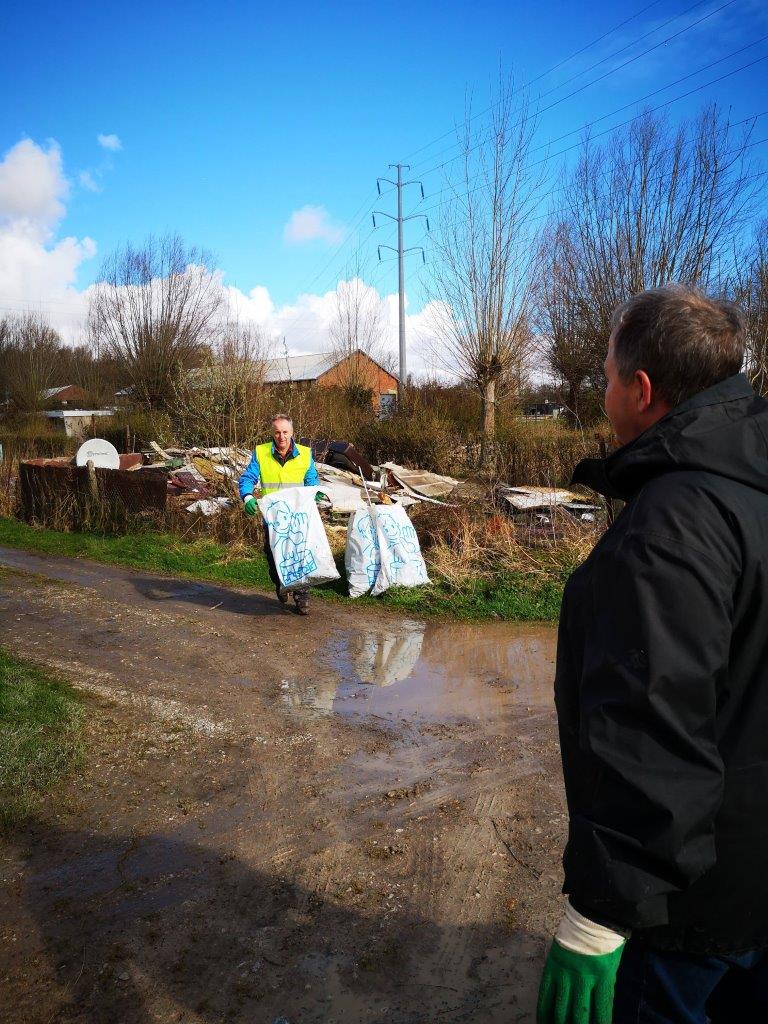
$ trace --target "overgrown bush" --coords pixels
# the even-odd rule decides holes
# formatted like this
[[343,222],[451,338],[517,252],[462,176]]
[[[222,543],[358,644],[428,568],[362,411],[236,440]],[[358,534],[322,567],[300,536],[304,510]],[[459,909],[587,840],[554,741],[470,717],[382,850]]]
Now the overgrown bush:
[[604,524],[598,523],[586,525],[576,521],[566,513],[555,510],[550,524],[545,529],[525,523],[519,523],[504,515],[490,511],[486,503],[469,502],[452,509],[425,505],[419,507],[412,515],[429,567],[430,575],[457,589],[477,580],[500,581],[506,576],[522,575],[540,578],[552,578],[562,581],[587,556]]
[[571,429],[559,420],[526,420],[520,418],[502,426],[497,439],[497,459],[496,472],[499,478],[513,485],[556,486],[567,487],[576,464],[584,457],[597,454],[597,444],[593,437]]
[[459,473],[466,469],[465,450],[460,438],[448,421],[439,414],[424,411],[418,415],[397,414],[389,419],[376,421],[361,426],[353,439],[373,464],[390,461],[411,467],[416,467],[443,474]]
[[77,448],[78,442],[62,433],[54,432],[45,420],[41,424],[37,419],[20,425],[0,425],[0,443],[3,448],[4,458],[9,459],[49,458],[73,455]]
[[175,432],[170,417],[164,412],[127,409],[118,413],[113,417],[105,417],[98,420],[95,427],[98,436],[107,440],[115,446],[119,452],[147,450],[152,440],[161,446],[173,444],[175,437]]

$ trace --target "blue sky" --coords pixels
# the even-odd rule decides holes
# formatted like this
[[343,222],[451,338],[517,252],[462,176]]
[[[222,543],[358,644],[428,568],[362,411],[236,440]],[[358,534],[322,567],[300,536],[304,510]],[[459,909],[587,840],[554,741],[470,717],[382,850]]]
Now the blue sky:
[[[566,3],[544,0],[536,4],[482,3],[239,3],[24,4],[6,1],[0,19],[5,54],[1,66],[0,159],[25,139],[49,154],[55,141],[61,185],[57,213],[50,212],[36,242],[43,254],[0,243],[0,308],[36,304],[74,322],[78,294],[95,278],[102,257],[120,242],[170,230],[214,252],[228,284],[248,295],[254,288],[273,312],[299,310],[309,337],[295,329],[295,348],[314,346],[312,305],[301,294],[323,295],[345,274],[359,239],[368,236],[376,175],[386,175],[388,163],[409,158],[429,197],[440,191],[447,168],[432,169],[452,155],[451,136],[421,149],[453,128],[471,91],[476,110],[485,107],[499,68],[530,84],[531,97],[544,109],[537,133],[540,146],[628,103],[628,110],[600,121],[597,131],[624,120],[640,107],[639,98],[689,74],[694,77],[646,101],[654,106],[723,74],[730,76],[669,107],[672,117],[688,116],[710,99],[730,108],[734,121],[768,111],[768,58],[733,75],[734,69],[768,55],[768,5],[761,0]],[[367,280],[388,295],[396,286],[395,264],[375,265],[375,244],[392,242],[392,229],[383,228],[362,247]],[[409,309],[415,313],[426,296],[416,264],[410,266]],[[39,264],[67,239],[73,240],[59,254],[59,273],[42,274]],[[0,220],[15,201],[0,166]],[[768,114],[757,122],[754,139],[768,137]],[[422,228],[411,225],[409,242],[421,241]],[[752,150],[759,164],[768,152],[763,143]],[[576,134],[553,147],[556,152],[578,141]],[[554,159],[546,170],[553,175],[567,156]],[[365,214],[357,231],[353,214]]]

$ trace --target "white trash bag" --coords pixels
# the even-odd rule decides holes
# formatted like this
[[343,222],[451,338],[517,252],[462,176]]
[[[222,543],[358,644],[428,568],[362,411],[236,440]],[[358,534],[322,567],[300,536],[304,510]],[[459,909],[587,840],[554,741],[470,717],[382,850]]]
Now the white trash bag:
[[392,586],[412,587],[430,583],[416,531],[403,507],[394,504],[375,508],[373,512],[378,540],[380,560],[380,569],[372,591],[373,595],[381,594]]
[[351,597],[357,597],[370,591],[374,596],[383,593],[392,586],[411,587],[430,583],[416,532],[403,507],[394,505],[372,506],[368,510],[355,513],[349,523],[345,561]]
[[355,598],[369,593],[376,582],[380,569],[379,544],[371,512],[367,509],[354,512],[350,518],[347,531],[347,539],[345,555],[345,567],[348,580],[349,596]]
[[320,488],[297,486],[280,490],[259,499],[258,504],[265,522],[269,527],[270,545],[282,586],[288,590],[299,589],[341,578],[337,570],[320,515],[315,502],[315,495]]

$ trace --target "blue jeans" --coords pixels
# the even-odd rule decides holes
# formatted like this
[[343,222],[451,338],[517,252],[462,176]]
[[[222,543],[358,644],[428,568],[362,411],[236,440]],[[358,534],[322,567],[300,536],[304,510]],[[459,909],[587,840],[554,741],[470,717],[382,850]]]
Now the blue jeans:
[[768,1021],[768,950],[762,949],[738,955],[711,956],[651,950],[635,939],[630,939],[623,954],[616,981],[613,1024],[741,1024],[761,1024]]

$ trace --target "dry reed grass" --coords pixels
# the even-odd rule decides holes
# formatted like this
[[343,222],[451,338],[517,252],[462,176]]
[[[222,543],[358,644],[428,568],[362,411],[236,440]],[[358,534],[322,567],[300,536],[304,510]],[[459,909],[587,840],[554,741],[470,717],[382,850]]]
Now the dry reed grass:
[[489,513],[485,504],[474,503],[451,509],[419,509],[414,518],[431,574],[456,591],[479,579],[491,583],[505,576],[522,575],[543,580],[549,577],[562,578],[584,560],[594,545],[602,528],[600,524],[582,524],[558,509],[552,511],[550,524],[543,526],[531,523],[518,523],[499,513]]

